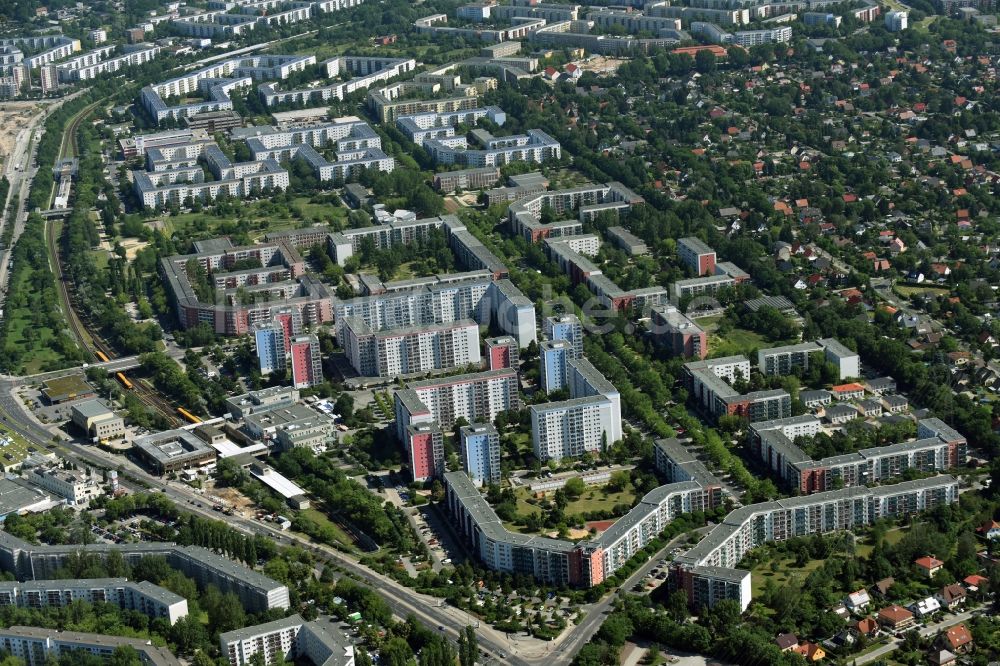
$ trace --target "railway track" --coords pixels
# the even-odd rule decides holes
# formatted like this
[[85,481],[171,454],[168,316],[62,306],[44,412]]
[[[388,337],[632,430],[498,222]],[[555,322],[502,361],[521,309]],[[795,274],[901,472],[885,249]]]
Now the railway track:
[[[93,329],[80,319],[74,306],[74,300],[69,289],[69,280],[64,271],[56,233],[50,225],[47,236],[48,250],[53,263],[54,273],[70,330],[90,362],[98,360],[112,360],[118,357],[117,352]],[[144,405],[163,416],[173,427],[182,424],[173,405],[147,384],[133,377],[131,391]],[[82,111],[71,123],[69,134],[74,155],[76,148],[76,133],[80,123],[96,105],[95,103]],[[61,153],[65,155],[66,142]]]

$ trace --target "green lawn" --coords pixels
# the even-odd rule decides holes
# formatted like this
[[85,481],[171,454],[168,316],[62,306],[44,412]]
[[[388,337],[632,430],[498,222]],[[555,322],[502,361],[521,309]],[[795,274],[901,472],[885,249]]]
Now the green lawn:
[[[565,512],[567,516],[601,510],[611,510],[615,505],[623,503],[633,507],[637,499],[631,486],[623,491],[615,493],[604,493],[600,487],[589,487],[579,499],[569,502]],[[529,488],[519,488],[516,492],[518,514],[523,515],[542,512],[540,508],[527,502],[531,495]]]
[[163,221],[168,235],[175,233],[185,238],[195,234],[212,235],[219,233],[222,227],[235,225],[241,219],[248,220],[250,228],[249,235],[256,240],[269,232],[298,228],[305,225],[334,222],[346,218],[348,211],[343,206],[321,203],[311,203],[311,197],[304,196],[293,199],[287,207],[287,211],[277,215],[272,211],[267,200],[246,202],[239,216],[233,215],[217,216],[209,210],[198,212],[189,212],[165,217]]
[[756,349],[779,346],[794,343],[794,341],[769,341],[764,336],[750,330],[735,328],[723,336],[710,332],[708,345],[710,350],[709,357],[714,358],[736,355],[747,355]]
[[[909,528],[893,528],[885,533],[884,542],[888,545],[896,545],[903,537]],[[873,544],[867,543],[858,543],[856,546],[856,555],[859,557],[868,557],[874,548]]]
[[752,569],[752,597],[756,598],[761,594],[767,580],[772,580],[779,586],[792,584],[801,586],[810,573],[822,566],[825,560],[811,560],[802,567],[797,567],[794,558],[779,560],[777,571],[771,571],[772,559]]
[[317,509],[311,507],[299,512],[302,516],[312,520],[318,525],[328,528],[335,534],[337,540],[343,545],[349,548],[354,548],[354,543],[350,536],[339,526],[333,522],[322,512]]

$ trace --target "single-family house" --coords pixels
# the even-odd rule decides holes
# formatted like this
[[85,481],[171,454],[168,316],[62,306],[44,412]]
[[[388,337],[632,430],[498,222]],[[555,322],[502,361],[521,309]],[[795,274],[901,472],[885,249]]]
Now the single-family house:
[[870,606],[871,602],[870,596],[866,590],[862,589],[848,595],[844,602],[845,606],[853,612],[861,612]]
[[914,563],[918,570],[922,572],[927,578],[931,578],[944,567],[944,562],[932,556],[926,556],[917,559]]
[[947,630],[943,636],[944,647],[949,650],[957,654],[964,654],[970,652],[973,646],[973,639],[969,630],[964,624],[959,624]]
[[914,603],[910,606],[910,610],[917,616],[923,618],[941,610],[942,606],[936,597],[927,597]]
[[891,605],[880,610],[877,616],[878,621],[880,625],[894,631],[898,631],[907,629],[915,624],[915,619],[913,613],[903,607],[896,605]]
[[953,583],[942,588],[938,593],[937,597],[943,607],[948,610],[953,611],[963,605],[967,596],[967,591],[961,584]]

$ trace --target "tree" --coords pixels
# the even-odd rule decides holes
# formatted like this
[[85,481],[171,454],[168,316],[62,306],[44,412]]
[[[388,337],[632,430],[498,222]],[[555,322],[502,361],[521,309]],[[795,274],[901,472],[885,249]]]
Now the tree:
[[397,637],[392,637],[381,650],[382,662],[388,666],[408,666],[413,655],[413,652],[407,642],[401,638]]
[[667,604],[667,612],[674,621],[678,623],[683,623],[689,617],[688,598],[685,590],[676,590],[668,597]]
[[704,74],[714,72],[716,69],[716,57],[714,53],[707,49],[702,49],[697,52],[695,58],[695,66],[697,71]]
[[459,660],[460,666],[474,666],[478,655],[478,643],[473,626],[466,626],[460,634],[459,639]]
[[611,615],[605,620],[597,634],[597,637],[616,647],[621,647],[634,631],[633,624],[627,615],[615,613]]
[[572,500],[578,499],[586,489],[586,483],[579,477],[574,477],[567,480],[564,489],[568,498]]

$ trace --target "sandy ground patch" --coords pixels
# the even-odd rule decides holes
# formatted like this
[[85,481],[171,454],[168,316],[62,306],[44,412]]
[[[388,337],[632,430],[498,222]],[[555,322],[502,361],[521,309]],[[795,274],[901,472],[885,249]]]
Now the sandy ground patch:
[[27,102],[20,102],[12,101],[0,103],[0,166],[5,166],[5,161],[12,150],[19,131],[29,124],[30,119],[43,111],[44,106],[35,101]]

